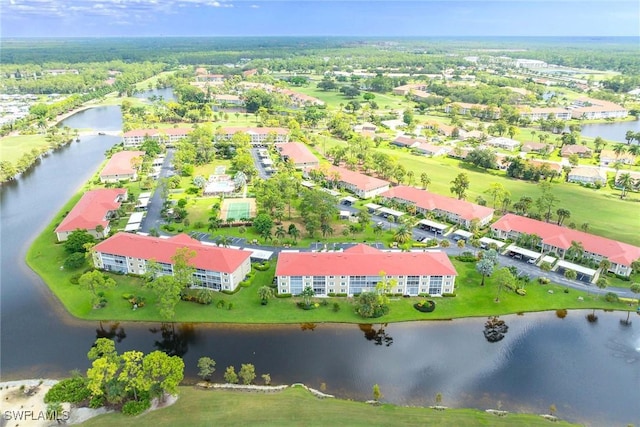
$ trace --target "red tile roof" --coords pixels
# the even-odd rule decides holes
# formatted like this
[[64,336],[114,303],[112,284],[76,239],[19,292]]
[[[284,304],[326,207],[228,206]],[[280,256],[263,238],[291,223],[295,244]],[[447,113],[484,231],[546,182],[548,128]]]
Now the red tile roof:
[[134,170],[130,163],[133,158],[144,156],[144,151],[121,151],[113,154],[99,175],[102,176],[125,175],[133,174]]
[[285,156],[292,160],[294,164],[311,163],[318,163],[318,159],[303,143],[295,142],[289,142],[284,144],[277,144],[278,149],[279,149],[282,156]]
[[329,168],[329,178],[331,179],[333,174],[337,172],[339,176],[339,181],[341,181],[353,185],[363,191],[369,191],[389,185],[389,182],[384,180],[373,177],[344,168],[331,165]]
[[165,263],[173,264],[172,258],[178,248],[187,248],[195,251],[196,255],[190,262],[194,267],[206,270],[227,273],[232,273],[251,256],[250,252],[241,250],[204,245],[198,241],[185,234],[180,234],[167,239],[120,232],[95,246],[94,250],[98,252],[156,261]]
[[470,202],[436,194],[413,187],[405,186],[396,186],[385,192],[379,196],[389,198],[397,198],[415,203],[417,207],[430,211],[436,209],[458,215],[465,220],[482,219],[493,215],[494,209],[478,205]]
[[629,266],[634,261],[640,258],[640,247],[635,246],[580,231],[559,226],[555,224],[544,222],[513,214],[507,214],[492,225],[492,228],[506,232],[513,231],[521,233],[534,234],[542,238],[542,242],[565,250],[570,247],[572,241],[581,242],[585,251],[605,257],[613,263]]
[[312,252],[284,253],[279,254],[276,270],[276,276],[303,276],[352,275],[377,276],[383,271],[388,275],[458,275],[455,269],[445,252],[383,252],[373,248],[364,248],[360,245],[342,252],[328,252],[316,253]]
[[104,218],[109,211],[117,210],[121,204],[117,199],[127,194],[127,189],[98,189],[86,192],[54,231],[57,232],[70,232],[78,229],[85,230],[95,230],[96,226],[101,225],[106,228],[110,222]]

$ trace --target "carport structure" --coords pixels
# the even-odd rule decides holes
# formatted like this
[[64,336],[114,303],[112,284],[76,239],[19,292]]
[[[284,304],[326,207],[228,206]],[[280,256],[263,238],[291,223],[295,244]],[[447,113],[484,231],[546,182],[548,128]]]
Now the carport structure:
[[400,211],[385,207],[382,207],[378,209],[376,213],[381,216],[388,219],[391,217],[396,221],[402,216],[406,214],[405,213]]
[[433,232],[442,235],[449,226],[449,225],[425,219],[418,221],[418,228],[427,231]]
[[487,237],[483,237],[479,239],[483,249],[488,247],[491,245],[496,245],[494,246],[498,248],[499,251],[505,244],[505,242],[504,242]]
[[517,245],[511,244],[506,250],[506,252],[509,256],[526,261],[533,260],[537,261],[542,255],[541,253],[530,250],[516,246]]
[[596,270],[592,269],[563,260],[559,260],[554,267],[554,271],[555,271],[563,275],[566,270],[574,270],[577,274],[577,280],[584,282],[590,283],[596,275]]
[[454,232],[453,233],[453,239],[457,241],[458,240],[464,240],[466,241],[473,237],[473,233],[472,233],[468,231],[459,229]]

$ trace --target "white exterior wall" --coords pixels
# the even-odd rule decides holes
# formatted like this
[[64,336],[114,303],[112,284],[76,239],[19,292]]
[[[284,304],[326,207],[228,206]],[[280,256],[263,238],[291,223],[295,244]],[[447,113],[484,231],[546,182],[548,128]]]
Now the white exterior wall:
[[[232,273],[215,272],[221,274],[222,285],[222,290],[228,290],[232,291],[236,289],[238,285],[247,275],[251,270],[251,263],[250,258],[248,258]],[[143,275],[146,271],[146,264],[147,260],[143,258],[129,257],[125,257],[126,263],[126,273],[129,274]],[[93,257],[94,266],[99,269],[104,269],[104,263],[102,258],[103,252],[94,252]]]
[[[325,294],[317,294],[317,296],[325,296],[329,294],[346,294],[349,296],[353,296],[350,285],[353,276],[344,276],[336,275],[334,276],[318,276],[324,277],[326,290]],[[388,275],[385,279],[397,281],[397,285],[391,289],[390,293],[409,295],[406,282],[408,276]],[[446,275],[442,277],[442,286],[441,293],[433,296],[440,296],[447,293],[453,293],[455,289],[455,276]],[[278,293],[283,294],[291,293],[290,282],[291,276],[277,276]],[[428,293],[431,275],[420,275],[419,280],[418,292],[415,295]],[[313,278],[317,276],[302,276],[302,284],[303,288],[309,286],[313,287]],[[375,274],[370,276],[376,276]]]
[[134,181],[137,177],[137,174],[135,172],[131,174],[117,175],[101,175],[100,177],[100,181],[103,182],[118,182],[122,180],[128,180],[133,179]]

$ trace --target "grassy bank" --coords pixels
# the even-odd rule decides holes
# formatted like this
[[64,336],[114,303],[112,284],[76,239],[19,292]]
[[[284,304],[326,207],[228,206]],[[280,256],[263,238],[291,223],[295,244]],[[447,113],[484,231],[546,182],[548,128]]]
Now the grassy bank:
[[[254,270],[254,276],[249,287],[242,287],[233,295],[214,292],[214,302],[209,305],[180,301],[176,307],[175,321],[189,322],[244,323],[250,324],[299,323],[321,323],[326,322],[347,323],[389,322],[477,317],[515,313],[563,309],[603,309],[630,310],[629,306],[623,302],[615,303],[606,302],[602,297],[574,290],[564,293],[564,287],[553,285],[540,285],[534,282],[527,286],[527,296],[520,296],[512,292],[502,292],[499,304],[494,301],[497,294],[497,287],[492,278],[488,278],[484,287],[479,286],[480,277],[475,270],[475,263],[464,263],[453,260],[459,275],[456,282],[456,297],[436,298],[436,311],[423,314],[412,307],[420,298],[393,298],[390,304],[390,313],[382,318],[372,319],[363,319],[354,312],[352,298],[317,298],[318,307],[312,310],[303,310],[297,307],[298,298],[272,298],[266,306],[261,305],[257,293],[259,287],[271,284],[274,274],[276,261],[272,260],[269,270],[262,272]],[[101,309],[92,309],[90,293],[71,283],[71,279],[89,268],[89,264],[72,271],[61,269],[67,255],[62,244],[58,244],[53,230],[80,197],[79,192],[68,202],[47,227],[35,240],[27,254],[27,264],[41,276],[72,316],[89,320],[163,321],[156,307],[156,297],[147,289],[140,278],[118,275],[110,275],[117,283],[116,287],[106,292],[107,306]],[[123,293],[145,297],[145,306],[133,311],[130,302],[123,298]]]
[[[82,424],[89,427],[112,426],[152,426],[156,427],[180,425],[197,426],[257,425],[264,426],[321,426],[334,425],[357,426],[411,426],[415,425],[444,426],[476,426],[480,425],[503,426],[519,425],[534,426],[550,425],[548,421],[537,415],[512,413],[504,417],[498,417],[480,410],[464,409],[451,409],[440,411],[417,407],[404,407],[388,404],[373,406],[365,403],[336,399],[318,399],[303,388],[288,388],[281,392],[262,394],[232,391],[210,391],[198,390],[191,387],[181,387],[179,400],[171,406],[136,417],[128,417],[121,414],[108,414],[97,417]],[[573,425],[562,420],[553,424],[560,426]]]

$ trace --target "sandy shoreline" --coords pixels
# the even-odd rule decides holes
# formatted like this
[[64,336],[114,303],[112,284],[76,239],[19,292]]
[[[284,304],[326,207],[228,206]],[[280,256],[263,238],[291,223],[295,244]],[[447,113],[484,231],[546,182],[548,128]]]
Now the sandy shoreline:
[[[54,419],[47,419],[47,405],[44,401],[44,397],[51,387],[56,384],[58,380],[44,379],[32,379],[27,380],[0,382],[0,427],[16,427],[20,426],[41,427],[59,425]],[[108,412],[106,409],[73,408],[67,403],[62,405],[63,411],[56,415],[68,425],[77,424],[95,416]]]

